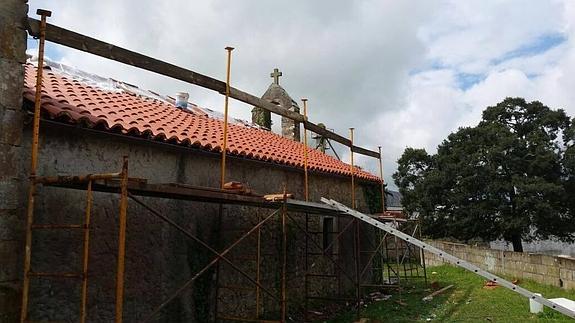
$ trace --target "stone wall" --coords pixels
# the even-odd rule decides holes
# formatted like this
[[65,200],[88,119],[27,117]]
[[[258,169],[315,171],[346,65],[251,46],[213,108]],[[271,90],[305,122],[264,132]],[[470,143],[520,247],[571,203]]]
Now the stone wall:
[[23,125],[24,116],[22,112],[22,93],[24,70],[22,64],[26,58],[26,39],[27,35],[22,25],[23,18],[27,15],[28,8],[27,1],[21,0],[2,0],[0,4],[0,322],[15,320],[19,314],[19,295],[22,258],[21,250],[24,224],[24,214],[20,207],[25,195],[24,185],[27,181],[23,176],[21,152]]
[[[429,240],[428,243],[446,252],[476,265],[495,274],[500,274],[515,278],[529,279],[538,282],[567,289],[575,289],[575,259],[571,258],[529,253],[521,253],[517,252],[496,250],[463,244],[440,241],[433,241]],[[428,266],[441,265],[444,260],[426,251],[426,262]]]
[[[147,178],[150,183],[174,182],[216,188],[219,184],[220,155],[158,143],[50,123],[41,123],[39,175],[72,175],[120,171],[122,155],[129,156],[129,177]],[[126,273],[124,317],[126,322],[139,321],[214,257],[203,248],[131,201],[128,210]],[[114,314],[114,296],[117,236],[118,195],[95,192],[91,234],[88,297],[88,322],[112,321]],[[153,198],[141,198],[147,203],[213,246],[223,248],[236,238],[240,230],[248,228],[272,211],[245,207],[205,203]],[[33,279],[31,285],[30,320],[75,321],[79,312],[80,282],[72,280]],[[303,199],[303,171],[292,168],[236,158],[228,158],[227,179],[246,183],[255,191],[263,194],[282,192],[284,186],[299,199]],[[39,271],[79,272],[81,263],[81,232],[57,231],[34,231],[32,270]],[[214,270],[206,274],[177,298],[158,317],[159,321],[172,322],[206,321],[214,318],[215,278],[218,271]],[[82,223],[86,192],[67,189],[44,187],[39,189],[36,200],[35,223]],[[288,220],[288,299],[294,311],[303,294],[304,237],[292,220]],[[279,290],[279,258],[278,248],[281,244],[278,218],[262,229],[262,283],[276,295]],[[312,173],[310,177],[310,199],[317,202],[321,197],[329,197],[350,205],[350,182],[348,178]],[[245,314],[253,309],[254,294],[220,292],[226,306],[218,310],[228,313]],[[243,269],[253,275],[254,268],[245,257],[254,255],[254,239],[243,241],[230,257],[240,262]],[[250,284],[230,267],[223,265],[219,269],[220,281],[229,285]],[[343,267],[353,268],[351,231],[344,236],[341,251]],[[278,302],[262,293],[262,311],[265,317],[274,317],[278,311]],[[25,128],[20,159],[29,160],[31,129]],[[366,183],[359,184],[356,192],[359,210],[368,211],[364,191]],[[314,287],[326,296],[335,293],[337,288],[332,281]],[[20,260],[23,249],[23,235],[16,246],[20,249],[6,256],[7,261]],[[327,260],[319,260],[314,264],[319,271],[334,270]],[[311,216],[310,228],[321,230],[321,216]],[[302,214],[291,214],[300,226],[304,225]],[[19,298],[11,298],[13,306],[19,304]],[[26,198],[22,198],[18,207],[24,208]],[[16,265],[17,275],[21,276],[21,267]],[[353,284],[344,282],[344,288]],[[23,165],[23,175],[28,171]]]

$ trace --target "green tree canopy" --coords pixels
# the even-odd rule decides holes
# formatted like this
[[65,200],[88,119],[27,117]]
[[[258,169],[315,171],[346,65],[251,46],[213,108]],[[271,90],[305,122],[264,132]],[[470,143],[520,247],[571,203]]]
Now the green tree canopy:
[[521,241],[539,238],[557,237],[564,240],[573,240],[575,229],[575,203],[571,197],[575,191],[575,149],[573,145],[575,127],[563,110],[552,110],[538,101],[528,102],[520,98],[507,98],[502,102],[485,110],[478,126],[462,128],[451,134],[438,147],[436,155],[429,155],[425,150],[407,148],[398,162],[398,170],[393,176],[403,196],[403,204],[409,212],[418,212],[423,219],[425,232],[432,237],[451,237],[466,241],[479,238],[489,241],[502,238],[512,243],[515,251],[522,251]]

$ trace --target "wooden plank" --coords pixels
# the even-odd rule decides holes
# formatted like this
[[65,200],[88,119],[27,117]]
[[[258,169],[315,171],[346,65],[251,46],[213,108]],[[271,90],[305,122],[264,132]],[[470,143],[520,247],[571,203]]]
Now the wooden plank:
[[380,158],[380,154],[377,152],[368,150],[364,148],[356,146],[353,146],[352,149],[353,152],[356,153],[372,157],[379,159]]
[[[46,40],[99,56],[167,76],[189,83],[193,84],[224,94],[226,86],[224,82],[190,70],[141,54],[59,27],[51,24],[47,24],[46,29]],[[274,104],[234,88],[230,88],[230,96],[240,101],[263,108],[272,112],[294,120],[300,122],[304,120],[303,116],[298,113],[283,109]],[[39,31],[39,21],[32,18],[28,18],[30,35],[37,36]]]
[[[46,29],[46,37],[48,41],[133,66],[193,84],[224,94],[226,86],[224,82],[202,74],[129,50],[56,26],[48,23]],[[232,87],[230,91],[230,97],[245,103],[262,108],[266,110],[304,124],[307,129],[349,147],[351,146],[350,140],[335,133],[309,122],[300,114],[280,107],[272,103],[255,96]],[[39,36],[39,21],[28,17],[28,30],[31,36]],[[377,158],[379,153],[355,146],[355,152]]]

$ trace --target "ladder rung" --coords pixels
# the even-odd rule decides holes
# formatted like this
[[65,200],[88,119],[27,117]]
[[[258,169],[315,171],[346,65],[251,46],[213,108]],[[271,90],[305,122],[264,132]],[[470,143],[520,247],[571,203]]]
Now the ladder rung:
[[29,272],[27,276],[44,277],[67,278],[82,278],[84,274],[78,273],[57,272]]
[[82,229],[87,227],[83,224],[34,224],[30,227],[33,229]]

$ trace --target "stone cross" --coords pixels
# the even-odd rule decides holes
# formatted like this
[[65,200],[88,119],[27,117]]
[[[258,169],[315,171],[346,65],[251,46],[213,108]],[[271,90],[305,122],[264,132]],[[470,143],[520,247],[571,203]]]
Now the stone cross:
[[279,77],[282,76],[282,72],[280,72],[278,68],[275,68],[273,72],[273,73],[270,74],[270,78],[271,76],[274,80],[274,83],[279,85]]

